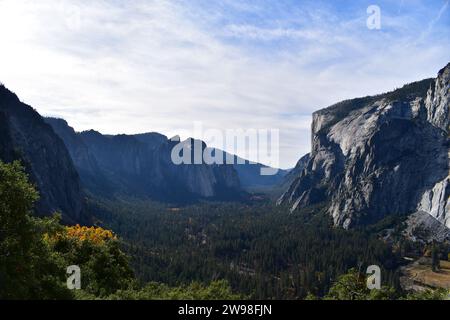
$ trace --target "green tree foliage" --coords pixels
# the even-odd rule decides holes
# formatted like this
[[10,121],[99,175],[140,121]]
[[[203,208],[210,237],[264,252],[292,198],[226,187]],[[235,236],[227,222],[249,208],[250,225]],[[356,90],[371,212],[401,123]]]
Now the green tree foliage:
[[[49,218],[35,218],[31,216],[34,204],[38,197],[36,189],[30,184],[22,166],[17,162],[5,164],[0,161],[0,299],[202,299],[236,299],[242,297],[232,293],[231,289],[226,281],[213,281],[208,286],[195,282],[188,285],[171,287],[157,283],[150,283],[143,288],[139,287],[128,262],[129,258],[121,249],[119,240],[109,231],[99,227],[63,226],[59,223],[60,215]],[[82,290],[68,290],[66,284],[66,268],[71,265],[77,265],[81,268]]]
[[70,293],[63,285],[64,272],[59,266],[57,257],[49,250],[42,238],[42,234],[52,223],[52,219],[38,219],[30,217],[34,203],[38,198],[38,194],[33,186],[28,182],[28,178],[19,162],[5,164],[0,161],[0,299],[37,299],[70,298]]
[[369,293],[363,278],[356,269],[351,269],[348,273],[340,276],[330,289],[329,293],[327,294],[326,299],[335,300],[366,300]]
[[434,272],[438,272],[440,268],[440,255],[438,245],[435,243],[433,243],[431,251],[432,267],[432,271]]
[[[395,289],[389,286],[384,286],[379,289],[375,289],[369,290],[366,285],[366,277],[355,269],[351,268],[347,273],[340,276],[337,281],[333,284],[328,293],[324,298],[327,300],[393,300],[397,299],[402,300],[444,300],[450,298],[450,291],[443,289],[437,289],[433,290],[429,289],[420,292],[406,293],[407,294],[397,292]],[[318,298],[310,295],[307,297],[310,299]]]
[[100,243],[92,241],[81,241],[75,237],[62,237],[70,228],[63,227],[59,223],[60,216],[56,215],[52,218],[36,218],[31,216],[34,204],[38,197],[36,189],[28,182],[28,178],[19,162],[8,164],[0,162],[0,299],[70,299],[74,297],[73,292],[67,289],[66,282],[66,268],[70,265],[79,265],[82,269],[83,279],[86,285],[86,292],[99,296],[106,296],[120,289],[127,288],[134,278],[126,256],[120,249],[118,241],[114,239]]
[[384,286],[380,289],[373,289],[371,290],[367,288],[366,278],[360,273],[356,269],[352,268],[349,272],[340,276],[330,289],[328,293],[324,298],[328,300],[391,300],[396,298],[396,293],[393,287]]
[[[31,214],[38,194],[18,162],[7,164],[0,162],[0,299],[212,299],[267,298],[290,299],[300,298],[315,299],[319,298],[352,300],[373,299],[377,300],[398,298],[396,293],[398,257],[391,247],[364,230],[348,231],[331,228],[325,214],[321,214],[321,207],[311,208],[294,215],[286,215],[283,209],[266,204],[203,204],[174,209],[164,205],[147,202],[97,202],[90,205],[95,215],[125,238],[126,242],[122,242],[110,231],[99,227],[61,226],[58,214],[52,218],[34,218]],[[380,264],[386,286],[379,290],[367,290],[364,276],[351,267],[362,267],[369,264]],[[81,269],[82,290],[68,290],[66,286],[66,267],[77,264]],[[403,299],[444,299],[448,292],[438,290],[406,295]],[[138,283],[129,264],[129,257],[122,250],[123,245],[132,257],[134,269],[139,276]]]
[[114,294],[109,296],[108,299],[115,300],[151,300],[155,299],[174,300],[235,300],[244,298],[243,296],[233,293],[227,281],[224,280],[212,281],[209,285],[203,285],[197,282],[194,282],[189,285],[185,285],[176,287],[170,287],[164,284],[154,282],[148,284],[143,288],[139,290],[123,290],[118,291]]
[[90,199],[90,209],[108,228],[116,231],[126,243],[126,250],[132,257],[133,268],[141,282],[162,282],[170,286],[189,285],[193,280],[207,285],[211,279],[226,279],[234,290],[256,299],[303,299],[309,293],[318,296],[324,296],[338,276],[359,265],[366,266],[373,264],[381,265],[385,283],[398,289],[398,276],[396,268],[400,259],[391,247],[372,234],[364,231],[350,231],[333,228],[322,207],[310,208],[289,216],[284,208],[265,203],[205,203],[175,208],[157,203],[126,198],[121,201],[95,200]]
[[133,285],[135,280],[133,272],[129,266],[128,257],[121,251],[119,241],[110,231],[97,227],[81,227],[77,225],[73,227],[65,227],[62,231],[57,233],[52,236],[47,236],[46,241],[52,251],[58,254],[62,259],[66,265],[76,265],[80,267],[82,279],[82,288],[86,294],[90,294],[96,297],[105,297],[119,290],[128,288]]
[[446,300],[450,299],[450,291],[443,289],[438,289],[434,290],[429,289],[419,292],[410,293],[406,295],[407,296],[401,299],[408,300]]

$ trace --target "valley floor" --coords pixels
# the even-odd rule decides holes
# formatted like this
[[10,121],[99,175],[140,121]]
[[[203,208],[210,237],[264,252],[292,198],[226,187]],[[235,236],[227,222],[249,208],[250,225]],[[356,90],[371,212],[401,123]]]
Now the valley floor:
[[101,225],[116,232],[124,241],[125,250],[133,257],[132,263],[137,275],[142,282],[156,281],[173,286],[184,285],[196,281],[206,284],[217,279],[227,280],[234,291],[253,299],[301,299],[309,295],[320,297],[324,296],[339,276],[354,268],[363,272],[368,265],[378,264],[383,270],[383,284],[399,289],[398,269],[401,258],[390,245],[378,239],[375,234],[364,231],[349,231],[331,227],[331,222],[321,206],[312,207],[290,215],[287,208],[275,206],[268,202],[258,201],[251,203],[203,203],[181,207],[130,199],[117,200],[91,199],[90,207]]
[[440,263],[441,269],[437,272],[432,272],[430,259],[425,258],[421,258],[404,267],[401,268],[402,276],[400,279],[402,287],[406,290],[422,291],[430,288],[435,289],[439,288],[450,289],[450,262],[441,260]]

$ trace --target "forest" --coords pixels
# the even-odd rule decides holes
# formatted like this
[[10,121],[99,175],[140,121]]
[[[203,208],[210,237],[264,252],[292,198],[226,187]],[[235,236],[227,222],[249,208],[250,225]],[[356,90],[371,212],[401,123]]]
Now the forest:
[[[402,263],[401,254],[405,248],[396,248],[380,239],[374,230],[385,225],[351,231],[331,228],[322,206],[311,208],[290,216],[282,207],[275,207],[262,199],[252,203],[207,203],[178,207],[134,199],[109,200],[90,197],[89,208],[96,218],[93,226],[62,225],[59,213],[45,219],[33,216],[33,207],[39,196],[19,162],[8,164],[0,163],[0,299],[245,299],[443,299],[447,293],[440,291],[430,291],[413,295],[400,291],[398,268]],[[364,275],[367,265],[381,266],[383,287],[379,290],[369,291],[365,285]],[[70,290],[67,285],[67,266],[78,265],[81,271],[81,290]]]
[[[132,265],[140,282],[156,281],[175,286],[197,281],[204,284],[219,279],[225,279],[234,291],[253,299],[298,299],[326,297],[339,277],[353,270],[360,274],[364,274],[368,265],[378,265],[382,269],[382,284],[392,289],[397,298],[405,295],[399,284],[399,269],[406,261],[402,258],[407,254],[421,255],[424,250],[431,250],[419,244],[405,240],[400,233],[404,216],[388,217],[376,224],[353,230],[347,230],[332,227],[332,223],[325,212],[326,204],[308,208],[294,214],[288,214],[286,208],[277,206],[261,197],[255,197],[255,201],[244,203],[225,203],[209,202],[181,207],[127,198],[111,200],[90,197],[89,208],[98,219],[98,223],[116,231],[123,238],[125,251],[132,257]],[[448,247],[433,248],[441,251],[439,256],[448,257]],[[385,230],[391,228],[390,241],[383,240]]]

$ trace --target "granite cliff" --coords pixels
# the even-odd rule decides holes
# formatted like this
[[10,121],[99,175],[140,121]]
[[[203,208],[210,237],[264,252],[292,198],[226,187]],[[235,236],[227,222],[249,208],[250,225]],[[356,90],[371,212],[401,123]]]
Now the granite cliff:
[[[184,202],[202,198],[222,200],[237,199],[241,196],[240,182],[236,172],[232,165],[219,165],[202,163],[198,164],[174,164],[171,158],[171,150],[178,142],[157,133],[149,133],[133,135],[105,135],[93,130],[81,132],[76,132],[62,119],[47,118],[46,120],[64,141],[80,175],[83,186],[92,193],[99,194],[104,196],[127,195],[135,197],[146,197],[162,201]],[[188,150],[193,150],[195,139],[188,139],[180,143]],[[205,149],[204,143],[200,142]]]
[[279,204],[288,204],[293,212],[299,208],[322,202],[328,203],[328,211],[335,225],[347,228],[360,224],[373,223],[390,214],[407,214],[419,211],[426,212],[446,226],[450,228],[449,139],[449,91],[450,63],[440,71],[435,79],[427,79],[410,84],[389,93],[344,101],[314,113],[312,125],[312,149],[307,163],[303,170],[295,177],[287,190],[278,201]]

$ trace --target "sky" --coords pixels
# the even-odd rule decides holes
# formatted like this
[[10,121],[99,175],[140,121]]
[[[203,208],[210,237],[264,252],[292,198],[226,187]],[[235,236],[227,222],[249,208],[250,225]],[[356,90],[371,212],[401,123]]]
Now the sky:
[[[372,1],[321,1],[279,0],[275,1],[193,0],[186,1],[168,0],[129,1],[109,0],[0,0],[0,81],[44,116],[63,117],[78,131],[94,129],[105,134],[159,132],[170,137],[181,132],[192,131],[195,123],[201,123],[204,129],[232,130],[237,129],[278,129],[280,137],[280,168],[293,167],[299,158],[310,150],[311,113],[345,99],[389,91],[413,81],[435,76],[450,60],[450,6],[448,0]],[[372,12],[367,11],[370,4],[380,8],[380,28],[368,28],[367,21]]]

